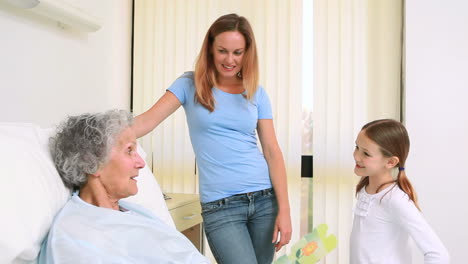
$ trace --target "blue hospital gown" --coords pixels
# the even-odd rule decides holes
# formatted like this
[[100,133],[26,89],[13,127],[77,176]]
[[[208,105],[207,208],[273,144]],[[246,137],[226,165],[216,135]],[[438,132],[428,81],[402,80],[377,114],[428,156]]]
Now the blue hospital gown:
[[208,259],[201,255],[189,240],[174,228],[166,224],[149,211],[137,205],[123,201],[119,202],[120,206],[128,210],[124,212],[95,206],[82,201],[76,192],[57,215],[47,237],[43,243],[39,258],[39,264],[45,263],[49,264],[56,263],[171,263],[176,264],[181,263],[209,263]]

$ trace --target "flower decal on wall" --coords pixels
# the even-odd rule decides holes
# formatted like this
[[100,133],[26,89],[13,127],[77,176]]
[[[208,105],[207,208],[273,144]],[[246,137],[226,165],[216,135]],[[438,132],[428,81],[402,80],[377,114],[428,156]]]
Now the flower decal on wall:
[[313,229],[311,233],[307,234],[303,237],[292,247],[289,255],[284,255],[277,259],[273,264],[314,264],[316,263],[331,251],[336,248],[337,244],[337,240],[335,235],[331,234],[327,236],[328,227],[326,224],[322,224]]
[[316,241],[313,241],[309,243],[303,248],[302,249],[302,253],[304,256],[308,256],[315,252],[315,250],[316,250],[318,246]]

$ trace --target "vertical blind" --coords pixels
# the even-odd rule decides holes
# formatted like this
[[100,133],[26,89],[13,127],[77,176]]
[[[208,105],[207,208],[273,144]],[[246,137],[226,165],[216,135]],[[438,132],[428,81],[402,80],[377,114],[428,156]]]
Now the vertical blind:
[[352,210],[355,194],[355,186],[359,178],[352,173],[355,163],[352,156],[355,138],[360,129],[366,122],[380,118],[389,118],[400,119],[400,97],[402,34],[402,2],[391,0],[374,1],[370,0],[314,0],[314,120],[313,135],[314,167],[313,190],[313,215],[314,225],[327,222],[331,232],[338,237],[338,248],[329,255],[322,263],[349,263],[349,240],[352,223]]

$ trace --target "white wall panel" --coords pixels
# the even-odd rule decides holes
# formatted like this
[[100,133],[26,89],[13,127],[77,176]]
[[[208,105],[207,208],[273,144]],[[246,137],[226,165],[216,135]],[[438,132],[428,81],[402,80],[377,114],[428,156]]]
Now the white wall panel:
[[130,110],[131,66],[131,0],[122,1],[104,0],[100,1],[80,0],[73,5],[98,18],[102,26],[97,32],[87,33],[67,28],[59,27],[56,21],[7,5],[4,1],[0,3],[0,30],[2,37],[0,44],[0,122],[30,122],[45,127],[56,125],[67,116],[91,112],[104,111],[113,108]]
[[[411,147],[406,167],[408,176],[412,181],[417,193],[422,212],[449,251],[451,262],[455,264],[467,262],[468,256],[467,245],[468,231],[465,227],[468,220],[468,210],[466,192],[468,185],[468,174],[465,167],[468,162],[468,103],[468,77],[467,73],[468,55],[468,2],[461,0],[440,1],[431,0],[423,2],[415,1],[406,1],[406,96],[406,122],[411,142]],[[423,263],[422,256],[415,246],[414,263]]]

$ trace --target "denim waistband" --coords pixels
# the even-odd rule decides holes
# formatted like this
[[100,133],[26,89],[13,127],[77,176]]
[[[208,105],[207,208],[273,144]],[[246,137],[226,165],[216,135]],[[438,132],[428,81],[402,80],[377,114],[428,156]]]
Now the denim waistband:
[[[249,196],[266,195],[272,194],[274,192],[272,187],[267,189],[261,190],[252,192],[244,193],[231,196],[232,197],[245,196],[249,197]],[[229,198],[231,197],[226,197]]]
[[239,194],[223,198],[213,201],[205,203],[201,203],[202,205],[211,204],[217,204],[222,205],[227,203],[230,201],[240,200],[244,199],[249,200],[253,198],[254,197],[271,195],[275,193],[273,188],[269,188],[267,189],[257,191]]

